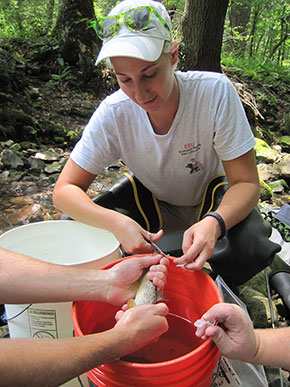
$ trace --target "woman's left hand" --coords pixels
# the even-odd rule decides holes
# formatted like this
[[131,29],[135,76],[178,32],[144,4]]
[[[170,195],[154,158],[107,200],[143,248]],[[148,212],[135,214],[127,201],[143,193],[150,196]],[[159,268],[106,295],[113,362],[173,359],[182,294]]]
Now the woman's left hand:
[[220,227],[218,222],[215,218],[211,217],[206,217],[186,230],[183,237],[183,241],[182,248],[184,255],[174,260],[174,263],[178,265],[183,265],[186,269],[194,271],[197,270],[201,270],[205,262],[212,256],[217,239],[221,232]]

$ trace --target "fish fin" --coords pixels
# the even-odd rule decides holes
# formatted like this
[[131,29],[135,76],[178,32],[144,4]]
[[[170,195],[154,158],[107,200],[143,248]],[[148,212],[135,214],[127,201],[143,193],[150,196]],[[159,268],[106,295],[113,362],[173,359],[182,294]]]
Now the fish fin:
[[135,303],[134,299],[129,299],[127,302],[128,307],[129,309],[135,307],[136,307],[136,303]]
[[164,296],[163,291],[159,288],[157,288],[157,298],[156,302],[164,301],[168,301],[167,300]]
[[137,292],[140,286],[140,282],[138,281],[136,281],[133,285],[134,290]]

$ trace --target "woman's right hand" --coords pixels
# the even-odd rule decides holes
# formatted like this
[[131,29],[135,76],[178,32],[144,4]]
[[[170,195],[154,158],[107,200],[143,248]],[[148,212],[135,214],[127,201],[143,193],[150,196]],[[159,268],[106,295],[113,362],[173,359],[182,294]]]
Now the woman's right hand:
[[[148,242],[149,238],[148,232],[140,226],[137,222],[130,218],[122,214],[116,212],[114,216],[116,221],[112,225],[112,231],[120,243],[127,254],[148,254],[152,253],[152,245]],[[163,229],[157,232],[159,233],[154,233],[150,234],[150,238],[155,242],[161,238],[163,234]]]

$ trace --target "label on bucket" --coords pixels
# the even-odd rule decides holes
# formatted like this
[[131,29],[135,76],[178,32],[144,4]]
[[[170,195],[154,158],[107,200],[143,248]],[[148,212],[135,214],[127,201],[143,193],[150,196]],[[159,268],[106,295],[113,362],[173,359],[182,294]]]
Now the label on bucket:
[[222,357],[221,357],[217,367],[216,368],[213,375],[211,387],[215,387],[228,386],[237,387],[242,385],[241,381],[237,374],[233,368],[229,363],[226,358]]
[[40,338],[51,338],[53,339],[58,338],[57,332],[56,311],[54,310],[49,310],[30,308],[28,310],[28,314],[31,337]]

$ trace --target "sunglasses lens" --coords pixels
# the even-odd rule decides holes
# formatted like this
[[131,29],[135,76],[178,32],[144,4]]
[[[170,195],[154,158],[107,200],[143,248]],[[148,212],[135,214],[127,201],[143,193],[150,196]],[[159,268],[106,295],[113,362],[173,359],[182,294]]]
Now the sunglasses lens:
[[95,28],[98,35],[101,39],[107,39],[114,35],[116,28],[117,23],[117,19],[115,18],[102,18],[104,19],[99,19],[96,24],[96,28]]
[[138,9],[134,9],[131,11],[125,14],[125,17],[124,15],[126,25],[131,29],[135,31],[139,31],[143,30],[148,26],[149,22],[150,10],[147,8],[140,8]]

